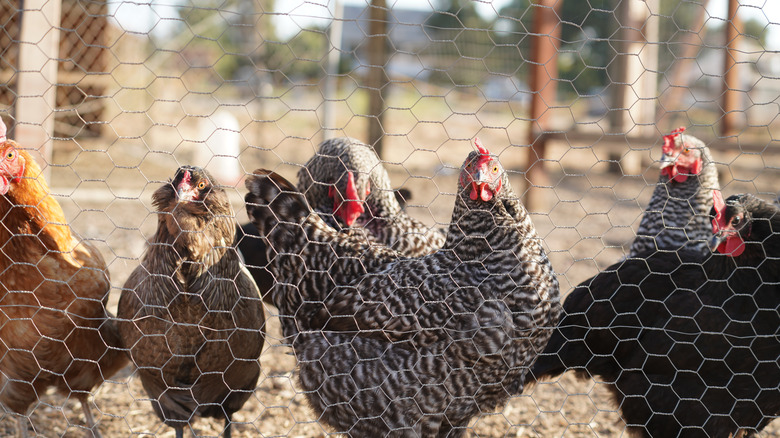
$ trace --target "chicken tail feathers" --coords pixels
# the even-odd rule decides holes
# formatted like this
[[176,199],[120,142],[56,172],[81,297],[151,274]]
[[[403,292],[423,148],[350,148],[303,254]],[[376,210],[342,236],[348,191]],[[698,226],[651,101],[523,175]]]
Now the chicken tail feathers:
[[298,223],[310,213],[311,209],[303,195],[297,190],[293,184],[275,172],[264,169],[257,169],[246,180],[245,185],[249,192],[245,197],[247,212],[251,221],[256,225],[260,235],[265,235],[279,222]]

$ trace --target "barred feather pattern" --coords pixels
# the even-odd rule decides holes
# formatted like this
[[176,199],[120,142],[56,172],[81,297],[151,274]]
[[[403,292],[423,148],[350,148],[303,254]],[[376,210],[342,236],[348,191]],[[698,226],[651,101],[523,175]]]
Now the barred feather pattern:
[[628,257],[635,257],[642,252],[661,250],[673,251],[684,247],[705,254],[709,253],[707,242],[711,236],[711,230],[709,213],[712,206],[712,190],[720,190],[717,171],[708,148],[702,141],[695,137],[687,135],[678,135],[675,139],[676,143],[681,141],[689,148],[699,150],[702,160],[702,171],[697,175],[693,175],[682,182],[671,181],[667,175],[661,175],[638,228],[635,239],[630,249]]
[[369,146],[353,138],[341,137],[324,141],[320,146],[317,154],[308,161],[298,174],[298,190],[305,195],[314,210],[319,213],[328,224],[338,230],[342,226],[332,214],[333,201],[328,197],[328,189],[334,185],[338,187],[346,180],[345,176],[348,171],[353,173],[357,189],[359,194],[365,193],[367,188],[371,191],[365,200],[367,211],[357,219],[357,224],[369,230],[371,238],[394,249],[405,256],[416,257],[431,253],[443,245],[446,237],[443,230],[430,227],[408,215],[402,208],[397,199],[388,174],[374,150]]
[[[269,180],[257,176],[248,181],[247,211],[270,246],[280,251],[269,254],[270,268],[280,285],[273,297],[282,312],[295,322],[295,330],[289,330],[299,365],[300,384],[321,421],[350,436],[462,436],[472,416],[494,409],[522,390],[527,369],[544,346],[560,314],[558,284],[531,219],[510,188],[507,176],[502,174],[502,191],[488,201],[471,200],[467,190],[460,185],[444,248],[424,257],[401,257],[385,248],[357,242],[323,226],[300,204],[303,197],[285,189],[262,192]],[[342,264],[320,264],[338,254],[352,254]],[[312,279],[330,278],[326,284]],[[327,236],[326,242],[314,240]],[[476,159],[475,152],[466,161]]]

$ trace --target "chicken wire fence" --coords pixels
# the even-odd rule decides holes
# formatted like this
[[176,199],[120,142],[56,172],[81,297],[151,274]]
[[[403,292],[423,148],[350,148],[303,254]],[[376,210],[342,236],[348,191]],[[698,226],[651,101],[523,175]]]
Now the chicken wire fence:
[[[196,170],[176,173],[184,165],[206,166],[226,193],[237,223],[247,224],[244,181],[256,168],[270,169],[295,183],[324,140],[348,136],[369,144],[376,151],[389,178],[389,186],[373,191],[396,196],[426,234],[450,226],[462,165],[478,138],[499,160],[515,193],[525,202],[564,299],[574,287],[627,256],[659,183],[659,164],[672,131],[681,126],[707,146],[723,195],[748,192],[775,201],[779,180],[776,138],[780,69],[777,47],[780,11],[772,2],[637,0],[541,0],[390,2],[380,0],[301,2],[220,0],[156,2],[63,0],[0,1],[1,114],[11,138],[36,154],[52,192],[74,234],[98,248],[112,287],[105,298],[108,310],[116,315],[128,279],[155,242],[173,248],[177,243],[157,241],[158,217],[178,218],[175,208],[152,200],[159,187],[200,181]],[[175,433],[155,413],[151,387],[142,382],[143,372],[180,372],[179,358],[197,354],[185,349],[214,329],[207,313],[178,332],[169,324],[141,337],[180,336],[145,351],[141,371],[130,363],[85,389],[69,383],[58,393],[46,376],[66,377],[77,365],[50,365],[40,350],[52,339],[77,361],[98,364],[110,353],[79,357],[73,336],[48,334],[37,315],[70,312],[35,295],[48,293],[45,284],[67,285],[79,297],[74,277],[8,256],[3,262],[2,372],[0,435],[74,436],[86,433],[89,422],[78,403],[85,395],[98,432],[106,436],[171,436]],[[263,304],[267,321],[250,330],[266,332],[256,385],[238,390],[246,400],[234,410],[188,386],[215,374],[230,387],[230,371],[209,369],[208,357],[192,361],[175,389],[199,400],[180,403],[184,409],[218,417],[193,420],[186,432],[202,437],[228,434],[220,415],[232,410],[232,436],[323,436],[338,431],[310,403],[313,391],[301,387],[292,348],[284,344],[278,308],[269,301]],[[621,436],[627,433],[624,405],[602,377],[579,379],[569,374],[511,389],[498,404],[478,406],[462,432],[469,436]],[[748,401],[763,411],[760,436],[779,436],[777,402],[763,402],[766,394]],[[37,233],[10,223],[13,213],[13,193],[19,174],[2,177],[10,187],[3,225],[8,240]],[[341,180],[335,178],[321,194],[330,223],[339,222],[338,205],[363,193],[332,198]],[[407,412],[390,409],[368,419],[394,428]],[[22,291],[43,310],[15,314],[20,305],[9,297]],[[21,264],[43,279],[37,287],[18,286],[16,276],[30,277]],[[239,365],[255,360],[231,346],[211,356],[234,355]],[[374,381],[355,367],[345,369],[356,386]],[[18,382],[36,382],[22,398],[8,389]],[[301,265],[318,274],[333,269],[301,258]],[[184,267],[161,276],[187,283]],[[29,378],[15,372],[20,362],[34,370]],[[753,351],[761,367],[778,361]],[[239,350],[250,351],[259,339],[249,336]],[[448,417],[445,411],[424,412],[420,418]],[[232,271],[224,277],[237,284],[242,274]],[[694,427],[682,433],[696,436],[709,430]],[[415,436],[413,429],[396,429],[397,436]],[[209,243],[216,249],[231,246],[223,240]],[[72,317],[49,323],[70,327]],[[161,273],[148,266],[141,270],[154,277]],[[18,321],[32,321],[20,335]],[[347,353],[326,360],[350,360]],[[252,374],[252,366],[232,374]],[[29,406],[18,402],[31,394]],[[272,248],[279,255],[290,248]]]

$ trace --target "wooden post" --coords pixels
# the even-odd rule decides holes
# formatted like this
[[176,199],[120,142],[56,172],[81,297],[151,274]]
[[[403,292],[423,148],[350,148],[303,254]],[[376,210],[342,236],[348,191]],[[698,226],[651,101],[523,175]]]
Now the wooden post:
[[550,107],[554,105],[557,97],[556,88],[557,84],[555,80],[558,75],[557,60],[560,41],[559,11],[563,0],[539,0],[534,8],[532,24],[530,82],[529,86],[532,93],[530,112],[531,121],[528,142],[531,146],[528,150],[527,161],[528,167],[526,175],[528,186],[523,196],[526,207],[532,211],[541,211],[543,207],[543,197],[536,186],[546,185],[548,179],[543,169],[544,159],[546,155],[546,141],[543,134],[549,127]]
[[338,77],[341,49],[341,44],[343,25],[343,5],[341,0],[334,0],[333,16],[328,33],[329,39],[327,62],[327,75],[324,86],[324,95],[325,99],[322,116],[323,141],[334,137],[336,129],[336,117],[337,110],[334,103],[337,99],[338,91]]
[[367,138],[368,144],[373,145],[381,159],[384,133],[383,124],[385,104],[385,97],[389,80],[385,70],[387,57],[387,45],[386,41],[387,31],[387,11],[386,0],[371,0],[370,13],[368,52],[369,67],[366,84],[369,95],[368,124],[368,133]]
[[[663,77],[668,81],[667,90],[664,94],[663,101],[656,107],[656,121],[663,119],[669,108],[675,109],[684,97],[684,93],[688,90],[687,77],[703,46],[703,42],[706,37],[707,31],[705,23],[710,17],[706,12],[710,0],[702,0],[702,12],[696,16],[696,23],[691,27],[692,32],[687,32],[683,37],[681,52],[672,65],[672,73]],[[682,111],[672,110],[672,114],[681,114],[665,122],[665,126],[671,130],[681,125],[676,119],[688,117]],[[662,132],[667,130],[662,128]]]
[[60,36],[61,0],[25,0],[22,15],[16,108],[15,140],[24,147],[36,149],[40,155],[36,157],[48,178],[48,165],[51,161],[53,137]]
[[722,106],[723,113],[723,117],[721,125],[721,137],[728,137],[736,134],[739,122],[739,112],[740,93],[738,90],[738,85],[739,79],[737,65],[736,65],[739,54],[737,47],[737,40],[741,30],[741,27],[737,17],[737,13],[739,4],[738,0],[728,0],[728,21],[726,27],[726,41],[724,69],[724,82]]
[[[658,62],[658,51],[656,42],[658,38],[658,13],[660,9],[658,0],[622,0],[616,10],[620,26],[617,45],[619,51],[611,67],[611,76],[615,81],[609,86],[613,89],[610,117],[610,128],[612,133],[624,134],[630,131],[635,135],[648,137],[652,135],[654,128],[655,105],[657,93],[657,81],[656,74]],[[623,174],[637,175],[641,173],[641,155],[632,153],[628,150],[622,150],[619,157]],[[657,15],[651,14],[652,7]]]

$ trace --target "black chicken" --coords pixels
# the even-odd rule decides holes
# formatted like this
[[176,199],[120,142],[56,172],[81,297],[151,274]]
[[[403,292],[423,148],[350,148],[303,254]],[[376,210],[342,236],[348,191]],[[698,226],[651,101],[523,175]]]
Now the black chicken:
[[444,247],[431,255],[414,258],[399,257],[394,251],[336,231],[311,210],[304,197],[291,184],[272,172],[259,170],[247,180],[247,212],[268,244],[270,268],[277,281],[273,296],[280,311],[284,332],[290,339],[299,362],[299,381],[319,419],[341,433],[357,437],[378,436],[462,436],[472,416],[495,409],[521,390],[529,365],[544,345],[560,312],[557,281],[527,212],[512,191],[507,176],[495,157],[479,145],[479,152],[470,153],[461,171],[454,211]]
[[183,437],[183,428],[191,423],[196,415],[225,419],[225,438],[230,436],[231,415],[241,408],[254,391],[260,374],[259,359],[264,341],[264,311],[256,285],[242,264],[233,245],[235,229],[234,214],[224,189],[212,185],[214,180],[205,169],[186,166],[178,170],[172,182],[165,184],[153,194],[153,203],[158,212],[158,228],[140,265],[127,280],[119,301],[120,333],[154,409],[162,421],[175,428],[177,437]]
[[699,138],[682,134],[686,128],[679,128],[668,135],[664,136],[663,155],[661,162],[661,175],[638,228],[635,239],[630,249],[628,258],[650,250],[676,250],[683,247],[705,254],[709,253],[707,242],[710,236],[709,218],[708,214],[712,205],[712,190],[720,190],[717,171],[708,148]]
[[615,265],[577,287],[564,302],[564,317],[531,371],[537,379],[548,379],[574,369],[580,377],[596,376],[610,388],[629,428],[639,436],[652,437],[698,436],[721,437],[759,431],[780,413],[780,258],[780,208],[750,195],[731,196],[724,204],[716,191],[713,227],[715,243],[721,253],[705,257],[696,251],[658,252],[643,258],[632,258]]

